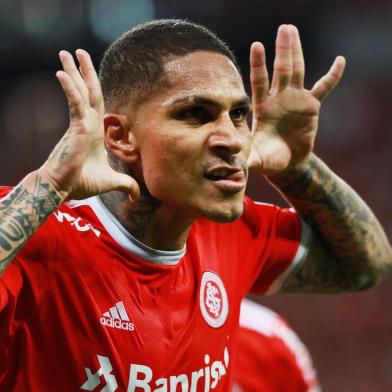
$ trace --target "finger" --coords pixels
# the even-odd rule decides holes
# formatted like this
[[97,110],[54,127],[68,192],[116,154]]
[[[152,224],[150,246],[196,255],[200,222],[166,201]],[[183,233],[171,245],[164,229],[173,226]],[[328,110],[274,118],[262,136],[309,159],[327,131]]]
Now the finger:
[[274,65],[274,69],[272,81],[272,91],[275,92],[280,91],[287,87],[291,81],[292,73],[292,54],[291,35],[292,35],[290,26],[286,25],[281,25],[278,30],[276,42],[276,51]]
[[120,191],[128,194],[131,201],[136,201],[139,199],[140,195],[140,188],[137,182],[133,178],[128,175],[116,172],[115,172],[112,179],[113,183],[112,189]]
[[311,91],[312,95],[321,102],[330,92],[334,89],[341,79],[343,75],[346,63],[346,59],[342,56],[338,56],[335,60],[327,74],[318,80],[314,85]]
[[79,117],[83,117],[85,114],[85,105],[79,91],[74,84],[74,83],[70,76],[64,71],[59,71],[55,74],[65,94],[68,101],[70,113],[70,118]]
[[292,77],[291,82],[292,86],[299,88],[303,88],[304,84],[305,70],[305,65],[302,47],[298,30],[294,25],[290,25],[292,33]]
[[72,56],[69,52],[62,50],[59,54],[60,59],[63,66],[64,71],[69,75],[77,89],[78,89],[81,96],[85,102],[89,103],[89,94],[86,86],[75,64],[75,62]]
[[80,71],[82,75],[88,90],[89,96],[90,105],[98,110],[103,110],[103,100],[100,83],[95,69],[92,63],[91,58],[87,51],[80,49],[76,50],[76,55],[80,65]]
[[255,42],[251,45],[250,56],[250,78],[252,95],[253,109],[257,110],[268,94],[269,88],[269,82],[268,73],[266,65],[265,54],[264,46],[259,42]]

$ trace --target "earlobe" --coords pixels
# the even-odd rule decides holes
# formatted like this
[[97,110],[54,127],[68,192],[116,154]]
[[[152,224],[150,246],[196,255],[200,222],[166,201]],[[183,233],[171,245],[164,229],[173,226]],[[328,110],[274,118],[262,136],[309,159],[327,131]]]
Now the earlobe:
[[129,120],[126,115],[109,113],[104,116],[105,144],[106,149],[108,150],[124,163],[129,164],[133,164],[139,157],[137,143],[132,130]]

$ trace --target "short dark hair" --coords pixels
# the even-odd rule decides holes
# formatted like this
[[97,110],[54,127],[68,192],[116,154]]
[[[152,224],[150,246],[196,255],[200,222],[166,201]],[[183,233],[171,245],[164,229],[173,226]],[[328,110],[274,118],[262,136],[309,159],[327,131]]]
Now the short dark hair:
[[106,109],[121,106],[128,102],[138,103],[160,89],[168,83],[164,73],[164,65],[171,57],[182,56],[197,51],[205,51],[219,53],[229,58],[239,70],[234,54],[227,45],[206,27],[182,19],[160,19],[139,25],[125,33],[112,43],[105,52],[99,68],[99,73]]

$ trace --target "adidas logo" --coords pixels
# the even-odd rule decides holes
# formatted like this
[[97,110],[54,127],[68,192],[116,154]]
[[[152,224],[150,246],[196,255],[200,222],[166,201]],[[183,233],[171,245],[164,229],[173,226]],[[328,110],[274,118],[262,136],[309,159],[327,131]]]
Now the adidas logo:
[[135,327],[134,323],[130,322],[130,321],[122,301],[117,303],[106,312],[102,314],[104,315],[100,319],[101,324],[105,326],[123,330],[130,331],[134,331]]

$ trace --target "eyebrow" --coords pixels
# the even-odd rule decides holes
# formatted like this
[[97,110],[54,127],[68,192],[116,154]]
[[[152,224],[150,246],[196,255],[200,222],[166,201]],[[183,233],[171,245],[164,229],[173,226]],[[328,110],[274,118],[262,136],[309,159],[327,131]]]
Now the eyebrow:
[[[221,109],[222,105],[215,100],[208,98],[200,96],[187,96],[189,97],[181,98],[177,99],[166,104],[164,106],[168,107],[181,104],[197,104],[205,106],[210,106]],[[247,95],[245,97],[235,101],[232,107],[251,107],[251,100]]]

